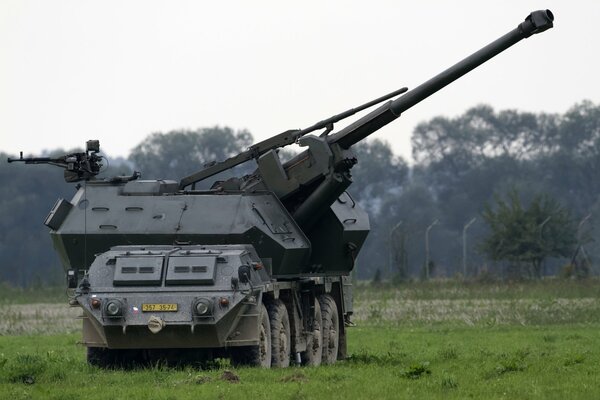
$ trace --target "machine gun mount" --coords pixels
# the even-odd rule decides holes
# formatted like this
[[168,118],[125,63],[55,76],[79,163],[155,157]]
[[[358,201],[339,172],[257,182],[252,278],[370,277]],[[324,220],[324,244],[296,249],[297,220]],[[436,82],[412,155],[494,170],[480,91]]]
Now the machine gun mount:
[[103,165],[102,162],[103,156],[98,154],[100,150],[98,140],[90,140],[86,142],[86,152],[72,153],[55,158],[47,157],[23,157],[23,152],[20,152],[20,157],[15,159],[11,158],[7,159],[8,163],[17,162],[22,162],[26,164],[47,164],[57,166],[65,169],[64,174],[65,181],[70,183],[93,179],[99,174]]

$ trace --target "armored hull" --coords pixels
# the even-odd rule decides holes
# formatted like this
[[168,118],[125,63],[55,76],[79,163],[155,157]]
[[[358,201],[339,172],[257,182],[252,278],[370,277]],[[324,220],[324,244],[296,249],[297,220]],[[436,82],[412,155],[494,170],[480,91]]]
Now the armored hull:
[[[267,272],[259,269],[249,282],[240,284],[238,278],[238,267],[242,265],[259,265],[260,259],[251,246],[226,245],[222,246],[121,246],[114,247],[96,258],[89,271],[90,290],[79,299],[84,312],[84,342],[87,346],[104,347],[115,349],[134,348],[138,349],[171,348],[175,342],[178,348],[215,348],[258,344],[257,320],[259,313],[260,295],[269,281]],[[119,310],[110,310],[111,301],[118,306]],[[200,303],[205,314],[200,314],[196,307]],[[149,328],[155,323],[154,333]]]
[[[82,186],[71,201],[59,200],[46,223],[52,227],[51,236],[66,269],[88,266],[95,260],[85,255],[103,253],[113,246],[124,245],[191,245],[252,244],[274,278],[289,278],[307,275],[347,275],[355,265],[347,247],[350,242],[358,252],[369,231],[368,215],[345,193],[329,208],[318,225],[306,236],[275,194],[267,191],[255,192],[231,191],[187,192],[177,190],[177,182],[161,181],[135,181],[119,184],[96,181]],[[60,208],[67,211],[57,212]]]

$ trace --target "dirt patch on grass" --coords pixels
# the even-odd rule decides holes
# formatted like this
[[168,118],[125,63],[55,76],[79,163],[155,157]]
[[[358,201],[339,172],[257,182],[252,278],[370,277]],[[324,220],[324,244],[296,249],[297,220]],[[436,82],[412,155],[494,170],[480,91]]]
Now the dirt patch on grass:
[[240,379],[239,375],[238,375],[233,372],[229,370],[224,370],[220,378],[221,380],[226,381],[232,383],[239,383]]

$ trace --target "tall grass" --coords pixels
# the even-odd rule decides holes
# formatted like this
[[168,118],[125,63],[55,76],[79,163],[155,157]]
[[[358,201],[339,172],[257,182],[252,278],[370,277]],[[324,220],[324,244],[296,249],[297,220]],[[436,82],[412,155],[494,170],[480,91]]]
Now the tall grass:
[[472,281],[464,281],[452,279],[423,281],[418,281],[396,284],[389,282],[383,282],[379,284],[374,284],[364,281],[356,283],[355,288],[356,300],[360,301],[364,299],[377,299],[389,297],[401,299],[421,300],[432,299],[508,299],[539,299],[548,300],[558,298],[585,298],[600,297],[600,278],[591,278],[583,280],[548,278],[548,279],[513,282],[505,281],[484,283]]
[[20,287],[15,287],[5,282],[0,282],[0,305],[13,304],[47,303],[67,303],[66,287],[48,286],[37,285],[24,288]]
[[582,281],[553,279],[540,281],[488,283],[487,284],[449,280],[420,282],[398,285],[385,284],[375,285],[358,283],[354,292],[355,304],[353,320],[357,322],[372,324],[419,325],[450,323],[461,325],[532,325],[586,323],[600,323],[600,304],[597,300],[600,295],[600,281],[595,279]]

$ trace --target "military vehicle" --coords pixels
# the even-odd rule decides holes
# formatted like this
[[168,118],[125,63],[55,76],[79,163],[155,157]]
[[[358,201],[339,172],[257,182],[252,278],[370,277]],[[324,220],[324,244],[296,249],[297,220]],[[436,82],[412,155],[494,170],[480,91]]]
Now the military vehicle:
[[[406,110],[519,41],[553,27],[553,15],[548,9],[531,13],[518,27],[409,92],[406,87],[300,130],[289,130],[256,144],[230,159],[206,165],[199,171],[178,181],[140,179],[138,174],[104,179],[97,178],[103,163],[98,141],[88,141],[86,151],[55,158],[18,158],[8,162],[47,163],[63,167],[67,182],[81,182],[72,200],[58,199],[45,221],[65,269],[72,296],[69,303],[83,309],[83,337],[89,363],[101,366],[121,365],[129,361],[157,357],[230,357],[233,363],[266,367],[285,367],[293,363],[309,365],[330,364],[346,356],[346,332],[353,311],[350,273],[369,230],[369,218],[347,191],[352,181],[350,171],[357,161],[351,150],[352,146],[400,116]],[[251,159],[258,164],[254,173],[216,182],[208,189],[199,189],[197,184]],[[386,100],[381,106],[335,133],[334,123]],[[277,148],[296,143],[307,149],[283,164],[279,158]],[[309,133],[323,131],[317,136]]]

